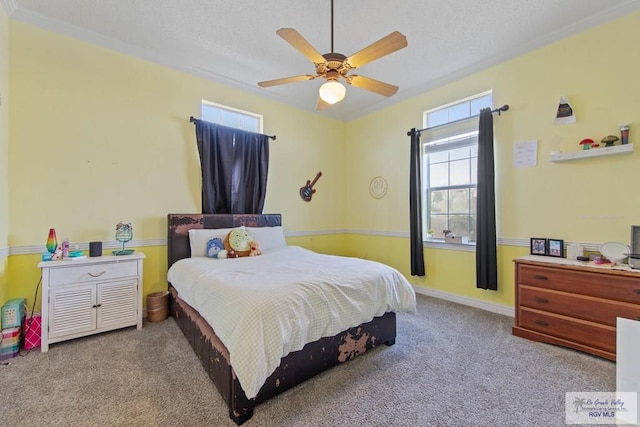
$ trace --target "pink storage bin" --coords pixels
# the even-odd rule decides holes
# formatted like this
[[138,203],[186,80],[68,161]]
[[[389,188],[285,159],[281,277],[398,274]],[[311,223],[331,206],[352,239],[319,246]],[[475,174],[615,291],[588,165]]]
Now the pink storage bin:
[[41,345],[41,322],[42,324],[41,314],[36,313],[31,317],[27,317],[25,321],[24,329],[25,333],[24,342],[24,349],[29,350],[33,348],[39,348]]

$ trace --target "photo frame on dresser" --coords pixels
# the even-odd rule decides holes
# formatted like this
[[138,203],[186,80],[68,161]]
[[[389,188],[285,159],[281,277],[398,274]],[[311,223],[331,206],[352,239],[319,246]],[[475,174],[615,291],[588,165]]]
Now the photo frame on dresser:
[[564,253],[564,241],[559,239],[547,239],[547,255],[553,257],[557,257],[562,258]]
[[540,255],[544,256],[547,255],[547,239],[545,238],[531,238],[530,241],[530,251],[531,255]]

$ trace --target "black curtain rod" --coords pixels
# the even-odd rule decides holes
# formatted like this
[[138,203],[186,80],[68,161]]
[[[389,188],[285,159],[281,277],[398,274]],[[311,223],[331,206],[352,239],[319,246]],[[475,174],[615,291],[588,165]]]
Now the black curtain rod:
[[[429,127],[422,129],[416,130],[417,133],[428,130],[436,128],[441,126],[453,124],[455,123],[464,121],[474,117],[479,117],[477,116],[473,116],[471,117],[465,118],[446,123],[446,124]],[[509,110],[509,106],[510,105],[506,104],[498,108],[492,110],[492,114],[493,113],[497,112],[501,116],[501,112],[505,112]],[[407,136],[411,136],[411,131],[407,131]]]
[[[192,116],[190,116],[190,122],[195,123],[196,120],[200,120],[201,119],[197,119]],[[269,138],[273,140],[276,140],[276,135],[265,135]]]

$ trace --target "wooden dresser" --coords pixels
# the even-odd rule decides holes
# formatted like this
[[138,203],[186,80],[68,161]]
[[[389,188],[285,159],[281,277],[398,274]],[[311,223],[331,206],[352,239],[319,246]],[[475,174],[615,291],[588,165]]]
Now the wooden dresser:
[[516,291],[515,298],[516,312],[515,325],[512,330],[514,335],[532,340],[565,346],[616,361],[616,317],[640,320],[640,271],[629,269],[616,269],[561,259],[538,256],[525,256],[515,260],[515,277]]

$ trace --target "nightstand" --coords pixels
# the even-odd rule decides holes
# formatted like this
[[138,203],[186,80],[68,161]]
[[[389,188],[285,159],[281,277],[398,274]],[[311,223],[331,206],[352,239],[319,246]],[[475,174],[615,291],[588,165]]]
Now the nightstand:
[[125,327],[136,325],[138,330],[142,328],[142,310],[143,262],[145,255],[139,251],[131,255],[117,256],[104,256],[75,260],[48,261],[39,263],[38,267],[42,269],[42,317],[41,352],[47,352],[49,344]]

